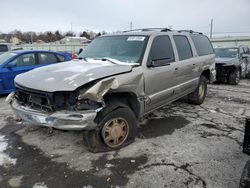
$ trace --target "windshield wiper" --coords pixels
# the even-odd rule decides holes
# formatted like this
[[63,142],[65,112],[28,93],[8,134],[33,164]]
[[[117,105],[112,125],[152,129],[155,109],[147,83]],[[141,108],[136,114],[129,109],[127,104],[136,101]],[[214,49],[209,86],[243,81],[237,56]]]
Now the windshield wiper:
[[120,64],[118,63],[113,60],[109,58],[94,58],[94,60],[96,60],[107,61],[114,64]]
[[88,62],[86,58],[84,57],[78,57],[79,60],[83,60],[87,62]]

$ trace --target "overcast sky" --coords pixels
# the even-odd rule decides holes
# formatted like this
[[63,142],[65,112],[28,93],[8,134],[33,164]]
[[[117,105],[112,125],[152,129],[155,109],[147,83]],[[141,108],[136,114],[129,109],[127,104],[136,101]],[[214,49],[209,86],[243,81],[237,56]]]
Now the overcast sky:
[[90,30],[99,31],[105,30],[109,32],[120,30],[128,30],[131,21],[133,24],[133,28],[157,27],[166,27],[171,26],[175,29],[188,29],[197,30],[205,33],[209,33],[209,25],[212,18],[214,19],[214,32],[249,32],[250,35],[250,0],[87,0],[72,0],[68,1],[56,0],[1,0],[0,5],[1,9],[0,14],[0,32],[8,32],[16,29],[24,31],[43,31],[54,30],[67,31],[71,29],[71,22],[74,31]]

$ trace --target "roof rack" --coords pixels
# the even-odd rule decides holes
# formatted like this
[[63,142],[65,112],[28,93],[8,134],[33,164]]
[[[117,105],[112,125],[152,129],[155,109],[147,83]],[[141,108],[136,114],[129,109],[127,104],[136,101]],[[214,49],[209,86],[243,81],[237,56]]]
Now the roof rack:
[[204,34],[202,32],[198,32],[191,30],[178,30],[178,32],[188,32],[194,34]]
[[150,31],[158,31],[162,32],[173,31],[171,29],[167,28],[143,28],[141,29],[137,29],[131,30],[123,31],[124,33],[128,32],[132,32],[136,31],[140,32],[139,31],[143,32]]

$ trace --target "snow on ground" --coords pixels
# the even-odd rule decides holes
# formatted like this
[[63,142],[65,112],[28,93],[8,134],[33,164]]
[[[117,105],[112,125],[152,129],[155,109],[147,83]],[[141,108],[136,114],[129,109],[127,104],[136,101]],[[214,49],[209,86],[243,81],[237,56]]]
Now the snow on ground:
[[0,166],[8,167],[10,165],[15,165],[16,163],[16,159],[11,159],[13,158],[9,157],[9,155],[5,153],[6,148],[7,150],[8,145],[7,141],[4,136],[0,135]]

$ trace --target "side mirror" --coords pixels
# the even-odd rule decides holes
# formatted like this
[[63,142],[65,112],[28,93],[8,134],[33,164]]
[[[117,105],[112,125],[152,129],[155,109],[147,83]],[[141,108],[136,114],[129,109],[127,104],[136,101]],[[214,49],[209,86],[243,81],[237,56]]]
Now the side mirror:
[[250,56],[249,54],[242,54],[242,56],[240,57],[245,58],[249,58]]
[[17,66],[16,65],[14,62],[12,62],[8,63],[6,66],[5,64],[5,68],[12,69],[12,68]]
[[165,57],[167,58],[155,59],[150,59],[148,63],[148,67],[156,67],[170,65],[171,61],[172,63],[174,59],[169,57]]
[[81,47],[78,52],[79,55],[83,50]]

